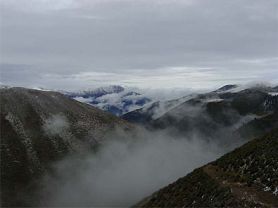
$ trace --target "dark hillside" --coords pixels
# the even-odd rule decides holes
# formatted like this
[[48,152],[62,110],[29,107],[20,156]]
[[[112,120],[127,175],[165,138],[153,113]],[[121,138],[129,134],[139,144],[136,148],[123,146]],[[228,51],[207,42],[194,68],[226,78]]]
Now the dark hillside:
[[20,88],[0,89],[0,96],[1,112],[0,116],[1,126],[1,197],[3,206],[17,206],[30,205],[32,199],[28,199],[32,194],[26,194],[23,198],[22,193],[28,193],[32,188],[30,181],[35,182],[38,177],[47,170],[53,162],[73,152],[81,152],[93,150],[99,144],[106,133],[115,128],[120,127],[126,129],[132,128],[128,123],[110,114],[104,112],[86,104],[80,103],[69,98],[59,93],[46,91],[42,91]]
[[225,155],[216,161],[198,169],[155,193],[137,204],[136,207],[278,207],[278,128],[276,130],[261,138],[251,141],[239,148]]

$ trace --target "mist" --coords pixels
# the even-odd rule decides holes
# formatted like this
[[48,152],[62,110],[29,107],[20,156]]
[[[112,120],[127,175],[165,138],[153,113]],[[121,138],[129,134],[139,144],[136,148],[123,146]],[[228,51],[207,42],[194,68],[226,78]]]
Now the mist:
[[54,135],[58,135],[62,133],[63,131],[68,130],[70,126],[68,121],[67,117],[62,114],[55,114],[46,119],[43,125],[43,129],[46,134]]
[[192,171],[193,169],[205,164],[217,158],[234,147],[233,145],[228,147],[223,148],[216,143],[206,141],[193,135],[189,138],[181,137],[173,137],[166,130],[162,131],[150,131],[140,128],[131,134],[127,134],[120,131],[111,132],[105,139],[103,143],[95,153],[89,153],[68,157],[54,165],[52,173],[45,176],[42,183],[43,189],[41,193],[41,205],[46,206],[131,206],[166,185],[174,181]]
[[[222,112],[220,117],[214,116],[207,108],[207,103],[222,101],[218,95],[210,95],[197,98],[202,100],[202,104],[194,105],[184,102],[197,96],[193,94],[184,97],[173,103],[159,105],[159,109],[152,114],[164,114],[168,116],[157,123],[157,128],[138,126],[133,126],[132,130],[126,131],[120,128],[108,131],[95,147],[93,152],[79,151],[54,164],[48,174],[43,177],[41,184],[40,200],[42,206],[96,206],[118,206],[122,207],[131,206],[163,187],[186,175],[193,170],[214,160],[245,142],[237,131],[241,126],[257,117],[252,114],[243,116],[231,108]],[[68,121],[65,115],[59,114],[51,117],[46,121],[43,127],[46,132],[48,131],[52,134],[59,134],[58,129],[65,131],[69,130],[67,126]],[[171,104],[176,108],[171,110]]]

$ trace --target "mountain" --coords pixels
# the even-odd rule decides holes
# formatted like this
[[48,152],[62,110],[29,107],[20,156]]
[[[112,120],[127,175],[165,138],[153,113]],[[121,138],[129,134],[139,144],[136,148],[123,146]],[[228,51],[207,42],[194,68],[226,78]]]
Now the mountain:
[[181,136],[190,138],[195,137],[207,141],[213,141],[225,146],[226,144],[237,143],[240,145],[242,141],[251,139],[265,134],[278,125],[278,89],[265,86],[256,86],[245,89],[235,85],[227,85],[214,91],[207,93],[191,95],[175,100],[163,102],[157,102],[123,115],[122,118],[131,122],[143,125],[151,130],[165,130],[173,136]]
[[[259,86],[252,87],[245,89],[237,85],[226,85],[216,90],[208,93],[200,94],[193,94],[178,99],[166,101],[159,101],[122,115],[122,118],[135,123],[149,122],[160,118],[176,108],[183,108],[179,106],[186,105],[195,106],[198,104],[203,104],[210,103],[212,106],[216,103],[228,102],[232,103],[231,107],[236,109],[242,114],[246,114],[255,106],[248,106],[251,105],[259,105],[266,110],[272,110],[277,107],[277,98],[278,92],[277,87],[270,87],[258,85]],[[242,112],[245,110],[239,108],[245,108],[248,110],[246,112]]]
[[0,91],[1,114],[0,112],[1,126],[1,197],[3,206],[21,206],[30,205],[31,197],[35,189],[32,183],[41,175],[50,169],[52,163],[74,152],[82,153],[93,150],[104,141],[105,135],[114,129],[119,128],[127,130],[133,127],[126,122],[109,113],[104,112],[92,106],[75,101],[60,93],[48,91],[35,90],[22,88],[2,88]]
[[[182,97],[177,99],[165,101],[159,101],[146,105],[143,107],[133,111],[131,111],[121,116],[124,119],[128,121],[145,125],[145,124],[149,124],[152,121],[162,116],[169,111],[173,109],[179,105],[198,96],[198,94],[190,94],[190,95]],[[212,92],[216,94],[221,93],[228,92],[234,90],[235,90],[240,87],[237,85],[226,85]]]
[[[172,109],[160,117],[150,122],[151,127],[162,129],[171,127],[183,133],[193,131],[200,133],[207,137],[215,135],[218,131],[217,130],[225,129],[229,128],[235,130],[246,123],[254,121],[268,121],[263,117],[272,118],[271,122],[275,123],[277,121],[276,117],[278,109],[278,95],[273,95],[273,91],[270,92],[264,88],[251,88],[235,92],[223,92],[219,93],[213,92],[199,95],[183,103]],[[270,128],[272,125],[268,125]]]
[[[273,132],[260,139],[255,140],[216,161],[198,169],[187,176],[166,188],[143,201],[139,205],[152,206],[178,206],[182,205],[207,206],[253,206],[259,201],[265,205],[273,205],[274,201],[272,195],[277,193],[277,154],[273,149],[277,150],[278,120],[278,92],[276,88],[258,86],[246,89],[241,89],[234,86],[227,86],[219,90],[207,93],[186,96],[176,100],[153,102],[142,108],[122,116],[135,115],[133,122],[145,124],[152,133],[158,137],[167,134],[170,138],[195,139],[202,143],[201,139],[219,141],[223,144],[231,144],[237,146],[245,141],[262,136],[269,132]],[[111,135],[116,138],[114,130],[122,129],[121,135],[127,135],[135,126],[116,116],[87,104],[71,99],[71,95],[56,92],[21,88],[5,87],[0,90],[0,98],[1,110],[0,114],[1,130],[1,200],[2,206],[34,206],[39,198],[37,191],[40,187],[40,177],[46,173],[54,173],[53,163],[60,160],[66,156],[71,156],[76,153],[85,155],[88,151],[92,152],[99,151],[99,147]],[[127,92],[119,87],[107,89],[101,89],[89,95],[95,99],[117,95],[141,96],[133,92]],[[144,139],[145,132],[138,130],[139,138]],[[254,192],[256,200],[248,200]],[[129,135],[119,137],[129,139]],[[241,199],[241,194],[246,199]],[[266,189],[266,193],[261,191]]]
[[138,203],[135,207],[278,207],[278,128],[277,128],[261,138],[256,139],[251,141],[239,148],[225,155],[219,159],[202,167],[195,170],[186,176],[163,188]]
[[122,118],[128,121],[145,125],[158,118],[162,116],[167,112],[174,108],[180,104],[188,100],[193,98],[195,95],[193,94],[191,95],[185,96],[181,98],[165,101],[159,101],[148,104],[143,107],[127,113],[122,115],[121,118]]
[[107,86],[109,87],[96,88],[98,89],[75,92],[65,92],[66,95],[78,101],[86,103],[108,112],[112,113],[115,115],[119,116],[135,109],[140,108],[150,102],[151,102],[151,99],[142,95],[138,93],[124,88],[120,86]]
[[221,87],[215,91],[214,92],[220,93],[230,91],[239,87],[238,85],[233,85],[229,84],[231,85],[226,85],[222,87]]

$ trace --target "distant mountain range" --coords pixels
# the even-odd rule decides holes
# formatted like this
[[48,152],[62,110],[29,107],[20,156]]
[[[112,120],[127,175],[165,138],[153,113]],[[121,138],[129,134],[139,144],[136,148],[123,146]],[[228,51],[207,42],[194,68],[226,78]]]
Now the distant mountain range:
[[78,101],[86,103],[108,112],[109,112],[115,115],[120,116],[126,113],[142,107],[151,102],[151,99],[145,96],[138,93],[117,85],[112,85],[112,86],[97,88],[97,89],[81,91],[77,92],[63,92],[68,96]]
[[[150,104],[136,110],[127,113],[121,116],[123,118],[131,122],[139,123],[144,124],[148,124],[152,121],[157,119],[162,116],[169,111],[173,109],[181,104],[193,99],[199,96],[203,96],[200,94],[190,94],[190,95],[172,100],[154,102]],[[227,92],[238,89],[240,87],[236,85],[226,85],[222,87],[210,93],[210,94],[214,93],[215,94]]]
[[215,91],[203,94],[190,95],[182,98],[165,102],[157,102],[123,115],[122,118],[128,121],[146,126],[151,129],[167,129],[171,128],[174,132],[185,134],[195,134],[196,132],[207,139],[217,137],[217,134],[224,129],[228,132],[233,133],[229,135],[235,137],[234,133],[242,135],[246,137],[252,137],[254,133],[262,135],[278,124],[278,118],[277,114],[278,104],[278,95],[277,87],[269,87],[259,86],[243,89],[235,85],[227,85]]

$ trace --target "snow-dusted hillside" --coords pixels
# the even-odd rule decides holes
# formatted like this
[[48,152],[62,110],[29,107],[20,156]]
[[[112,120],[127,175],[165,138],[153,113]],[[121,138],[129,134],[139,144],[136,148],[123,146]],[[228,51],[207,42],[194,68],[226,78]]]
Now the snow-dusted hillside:
[[34,193],[35,188],[31,185],[37,178],[48,170],[50,164],[66,156],[75,153],[85,153],[91,151],[104,141],[106,133],[120,128],[125,130],[132,129],[131,125],[115,116],[88,105],[73,100],[58,92],[46,91],[22,88],[4,88],[0,90],[0,103],[1,109],[0,116],[1,132],[0,130],[1,146],[1,198],[3,207],[14,206],[18,207],[27,206],[34,202],[30,198]]

